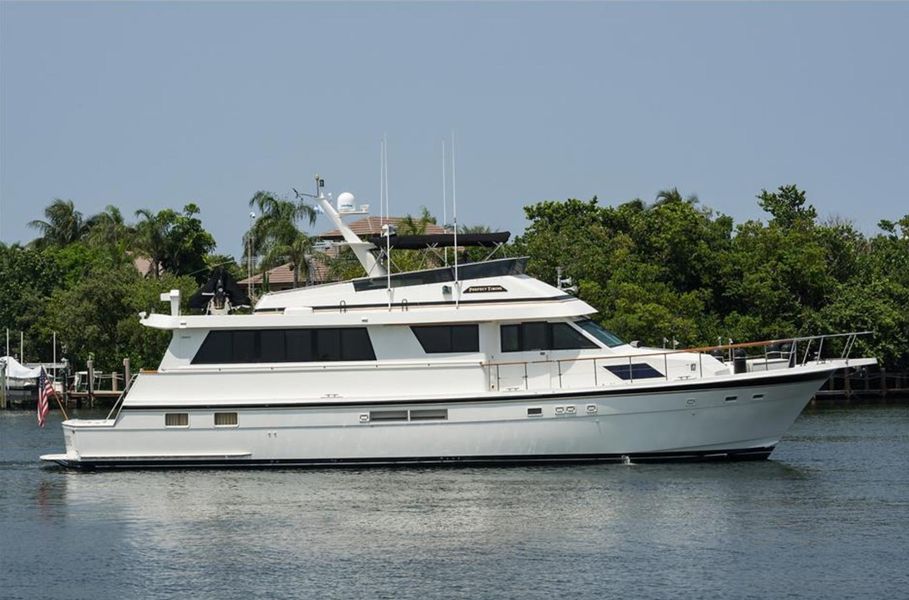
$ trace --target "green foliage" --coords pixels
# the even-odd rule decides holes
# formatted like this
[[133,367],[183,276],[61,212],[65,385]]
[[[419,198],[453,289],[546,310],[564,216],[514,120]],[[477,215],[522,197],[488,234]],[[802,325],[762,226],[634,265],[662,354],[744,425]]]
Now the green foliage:
[[0,326],[3,330],[0,334],[4,334],[7,327],[11,332],[24,331],[29,332],[25,359],[36,358],[42,348],[31,335],[31,330],[36,322],[44,312],[48,297],[63,280],[65,273],[54,255],[31,248],[25,248],[16,245],[0,247]]
[[602,313],[605,325],[629,338],[661,343],[664,336],[685,343],[712,337],[717,329],[717,318],[708,312],[718,303],[713,287],[730,245],[731,220],[699,207],[695,198],[683,199],[676,189],[662,194],[651,207],[638,199],[615,207],[600,207],[596,198],[586,201],[571,199],[565,202],[546,202],[524,208],[531,225],[515,242],[516,250],[530,256],[529,271],[542,279],[555,282],[557,266],[563,267],[563,277],[570,277],[579,285],[581,296]]
[[262,256],[259,267],[266,270],[285,263],[291,263],[294,276],[294,287],[298,286],[304,276],[308,274],[312,258],[313,238],[300,231],[298,221],[305,220],[311,225],[315,223],[316,217],[315,209],[301,201],[297,202],[283,199],[269,192],[259,191],[249,200],[249,207],[258,209],[259,214],[250,230],[244,237],[244,252],[248,255],[251,247],[254,256]]
[[87,232],[88,228],[81,212],[77,211],[72,200],[64,200],[57,198],[44,210],[45,220],[32,220],[28,225],[40,232],[41,236],[33,242],[34,247],[42,248],[53,246],[63,246],[81,240]]
[[[508,255],[529,255],[529,274],[554,283],[558,267],[579,286],[579,295],[599,311],[602,323],[623,337],[658,346],[668,337],[684,346],[716,343],[718,338],[740,341],[867,329],[875,334],[859,343],[856,351],[880,357],[888,368],[909,369],[909,216],[881,221],[879,234],[866,237],[843,219],[820,223],[804,192],[791,184],[756,197],[770,220],[745,222],[735,226],[730,218],[700,205],[695,196],[683,196],[676,188],[660,191],[652,205],[638,199],[614,206],[601,206],[596,199],[540,202],[524,208],[530,226],[505,250]],[[91,351],[100,370],[118,369],[127,355],[135,367],[155,367],[168,342],[168,333],[140,326],[138,312],[164,309],[157,298],[161,291],[178,287],[187,299],[215,266],[223,265],[239,280],[246,271],[229,256],[213,255],[214,239],[202,226],[197,205],[187,204],[183,210],[137,211],[138,222],[130,225],[114,205],[86,220],[71,202],[57,199],[43,211],[46,219],[30,223],[42,235],[27,246],[0,244],[0,330],[26,331],[26,360],[49,359],[54,331],[70,360],[80,368]],[[327,262],[333,277],[344,280],[365,275],[348,247],[332,259],[315,254],[311,238],[298,227],[316,216],[311,207],[259,191],[250,202],[260,216],[247,236],[263,267],[291,263],[297,283],[303,282],[314,257]],[[423,251],[395,251],[394,271],[428,268],[442,264],[439,257]],[[421,234],[435,220],[424,207],[418,216],[406,216],[397,229],[400,234]],[[138,255],[152,260],[152,279],[144,279],[132,265]],[[485,249],[469,249],[462,258],[475,260]],[[459,231],[489,232],[481,226]]]
[[[42,234],[26,247],[0,245],[0,329],[9,328],[16,335],[23,330],[27,339],[25,360],[49,360],[54,331],[66,355],[75,365],[82,366],[90,351],[95,354],[97,367],[107,370],[118,368],[123,357],[129,355],[135,366],[156,366],[167,343],[168,333],[143,328],[138,321],[138,311],[159,308],[158,295],[164,289],[180,288],[187,299],[208,274],[210,263],[226,262],[221,258],[208,256],[215,244],[214,239],[202,226],[197,205],[187,204],[182,213],[167,209],[157,212],[139,210],[140,222],[134,226],[126,222],[119,208],[112,206],[86,220],[72,202],[56,199],[44,211],[45,219],[29,223]],[[136,255],[152,258],[155,280],[146,281],[132,264]]]
[[235,281],[240,281],[246,277],[246,271],[232,256],[220,254],[208,254],[204,259],[207,267],[206,276],[209,276],[214,269],[218,267],[225,269]]
[[784,228],[799,226],[812,226],[817,216],[816,211],[812,205],[806,205],[806,196],[804,191],[799,189],[794,185],[780,186],[775,194],[764,190],[757,196],[759,205],[774,218],[770,222]]
[[335,280],[342,281],[366,276],[366,272],[352,251],[349,247],[342,246],[335,257],[325,257],[324,259],[327,263],[330,277]]
[[586,201],[543,202],[524,208],[530,225],[514,244],[513,251],[529,256],[529,273],[554,283],[558,266],[579,285],[579,295],[598,310],[603,324],[624,337],[659,346],[665,337],[690,346],[716,343],[717,339],[741,341],[867,329],[876,333],[857,348],[882,359],[889,367],[909,368],[909,229],[909,217],[880,223],[883,233],[867,239],[849,223],[837,219],[819,225],[814,207],[807,203],[805,192],[794,186],[784,186],[772,193],[763,190],[757,201],[771,215],[768,223],[749,221],[734,227],[730,218],[699,206],[695,196],[684,197],[675,189],[660,192],[652,206],[638,199],[613,207],[600,207],[596,198]]
[[200,283],[206,279],[208,272],[205,256],[215,248],[215,240],[203,227],[200,219],[196,216],[199,212],[199,207],[192,203],[185,205],[182,214],[168,208],[155,213],[144,208],[135,213],[141,219],[136,228],[135,244],[141,254],[148,257],[152,263],[152,274],[157,280],[164,271],[176,275],[192,275]]
[[94,354],[96,367],[106,371],[122,369],[122,358],[129,356],[134,368],[153,368],[157,366],[170,339],[170,332],[148,328],[139,324],[139,311],[152,312],[160,308],[159,295],[162,289],[180,289],[185,300],[197,289],[197,283],[191,278],[165,274],[158,280],[145,280],[133,267],[125,266],[114,270],[96,269],[70,287],[56,289],[48,301],[45,312],[36,327],[39,337],[47,338],[54,330],[66,355],[76,364],[84,364],[90,352]]

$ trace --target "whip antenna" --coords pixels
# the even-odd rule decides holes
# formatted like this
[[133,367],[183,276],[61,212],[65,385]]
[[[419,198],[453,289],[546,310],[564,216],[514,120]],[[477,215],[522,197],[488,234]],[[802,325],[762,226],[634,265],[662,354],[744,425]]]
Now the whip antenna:
[[457,214],[456,191],[456,175],[455,152],[455,135],[453,130],[451,133],[451,166],[452,188],[453,216],[453,229],[454,257],[454,266],[455,286],[457,291],[456,300],[456,307],[459,306],[460,292],[460,286],[458,268],[458,227]]

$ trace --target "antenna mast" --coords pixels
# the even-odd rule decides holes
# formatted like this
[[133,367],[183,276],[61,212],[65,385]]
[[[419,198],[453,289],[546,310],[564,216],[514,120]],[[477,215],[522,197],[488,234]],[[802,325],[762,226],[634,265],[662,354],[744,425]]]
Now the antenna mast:
[[379,187],[380,209],[380,223],[383,219],[384,213],[384,179],[385,175],[384,168],[384,144],[385,142],[384,137],[380,141],[380,174]]
[[[443,138],[441,145],[442,151],[442,189],[443,211],[443,228],[447,226],[447,199],[446,194],[447,190],[446,171],[446,161],[445,142]],[[447,246],[444,247],[444,263],[447,268],[448,265]]]
[[383,222],[382,229],[386,237],[386,277],[388,304],[389,310],[391,310],[392,300],[392,290],[390,281],[392,267],[390,237],[392,232],[392,228],[389,220],[390,210],[390,206],[388,190],[388,169],[387,146],[387,137],[383,135],[383,146],[382,144],[383,158],[382,162],[383,168],[384,191],[385,203],[385,215]]
[[451,133],[451,166],[452,188],[453,216],[453,229],[454,257],[454,268],[456,295],[456,307],[459,307],[460,293],[460,285],[458,269],[458,227],[457,214],[456,191],[455,143],[455,135],[453,130]]

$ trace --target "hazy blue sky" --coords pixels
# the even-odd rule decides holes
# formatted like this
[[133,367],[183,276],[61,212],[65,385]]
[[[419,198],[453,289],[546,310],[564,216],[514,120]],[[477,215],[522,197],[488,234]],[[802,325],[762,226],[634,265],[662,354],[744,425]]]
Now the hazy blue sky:
[[761,189],[797,182],[823,215],[841,215],[871,233],[880,218],[897,218],[909,211],[905,182],[909,160],[909,4],[596,3],[344,4],[288,3],[16,3],[0,3],[0,238],[8,242],[35,237],[26,227],[54,197],[70,198],[88,215],[113,202],[124,209],[178,207],[194,200],[223,252],[238,253],[248,220],[247,201],[259,188],[287,194],[292,186],[307,188],[317,170],[333,192],[348,191],[377,206],[379,139],[388,133],[392,213],[415,212],[422,204],[441,214],[440,140],[453,129],[457,138],[459,221],[519,231],[524,227],[522,205],[539,200],[597,196],[606,204],[653,196],[671,185],[738,220],[760,216],[754,197]]

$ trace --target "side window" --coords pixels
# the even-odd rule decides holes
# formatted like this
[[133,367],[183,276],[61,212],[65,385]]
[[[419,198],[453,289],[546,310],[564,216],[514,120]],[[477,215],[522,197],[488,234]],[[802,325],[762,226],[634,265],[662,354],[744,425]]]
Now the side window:
[[342,360],[351,361],[365,360],[370,361],[377,360],[366,328],[348,328],[346,329],[341,329],[341,338]]
[[367,329],[363,327],[350,328],[237,330],[229,331],[218,330],[210,331],[193,360],[191,364],[238,364],[264,362],[358,361],[375,360],[375,354]]
[[521,350],[520,335],[521,326],[516,324],[511,325],[502,325],[500,329],[501,343],[501,352],[516,352]]
[[238,330],[233,332],[233,349],[231,362],[236,363],[246,363],[257,362],[258,356],[256,345],[257,331],[251,330]]
[[597,345],[583,335],[578,331],[566,323],[552,323],[552,350],[575,349],[597,348]]
[[199,350],[191,362],[194,364],[213,364],[228,363],[232,362],[232,331],[214,330],[208,333]]
[[452,352],[479,352],[479,327],[475,324],[467,324],[465,325],[455,325],[451,327],[451,338]]
[[286,361],[285,341],[285,331],[281,330],[262,330],[260,336],[261,362],[282,362]]
[[308,362],[314,360],[313,345],[313,336],[311,330],[287,330],[285,333],[286,355],[287,362]]
[[518,324],[502,325],[500,329],[502,352],[530,351],[539,350],[561,350],[597,348],[597,345],[566,323],[529,322]]
[[522,350],[527,351],[550,349],[549,336],[547,335],[549,331],[549,324],[545,322],[529,322],[522,324]]
[[442,353],[451,352],[451,339],[450,328],[447,326],[412,326],[411,329],[417,338],[423,349],[427,353]]
[[340,330],[336,329],[315,329],[316,345],[316,361],[334,361],[341,360],[341,341]]
[[479,352],[479,336],[477,324],[467,324],[465,325],[412,326],[411,329],[426,353]]

